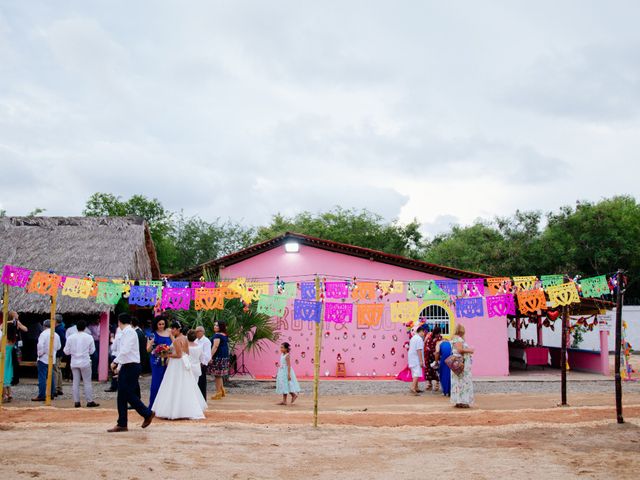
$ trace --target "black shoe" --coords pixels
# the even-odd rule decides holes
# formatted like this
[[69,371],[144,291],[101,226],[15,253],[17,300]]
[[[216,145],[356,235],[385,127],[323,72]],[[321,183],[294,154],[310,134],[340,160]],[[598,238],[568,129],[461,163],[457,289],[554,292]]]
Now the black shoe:
[[108,388],[103,391],[108,392],[114,393],[112,392],[117,392],[117,389],[114,389],[110,387]]
[[95,402],[90,402],[88,403],[87,403],[86,407],[89,408],[99,407],[101,405]]
[[74,406],[75,408],[79,408],[81,407],[81,403],[79,402],[75,402]]
[[56,392],[56,396],[61,396],[63,395],[63,391],[61,390],[57,390]]
[[47,399],[44,398],[36,397],[31,399],[33,400],[31,401],[38,402],[43,402]]

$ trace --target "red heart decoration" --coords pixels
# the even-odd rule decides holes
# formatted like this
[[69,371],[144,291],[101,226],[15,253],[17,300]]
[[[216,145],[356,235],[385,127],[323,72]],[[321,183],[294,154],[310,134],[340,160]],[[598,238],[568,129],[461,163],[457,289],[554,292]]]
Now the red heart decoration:
[[548,311],[547,312],[547,318],[552,321],[554,321],[559,317],[560,313],[560,311],[559,310],[553,311],[554,310],[550,310]]

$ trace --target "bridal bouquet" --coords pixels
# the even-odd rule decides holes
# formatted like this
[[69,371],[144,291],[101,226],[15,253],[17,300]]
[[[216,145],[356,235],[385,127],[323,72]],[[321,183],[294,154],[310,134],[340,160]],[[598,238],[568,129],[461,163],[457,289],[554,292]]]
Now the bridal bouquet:
[[156,358],[158,358],[161,365],[166,366],[167,362],[168,355],[170,354],[171,349],[168,345],[162,344],[157,346],[156,346],[152,353]]

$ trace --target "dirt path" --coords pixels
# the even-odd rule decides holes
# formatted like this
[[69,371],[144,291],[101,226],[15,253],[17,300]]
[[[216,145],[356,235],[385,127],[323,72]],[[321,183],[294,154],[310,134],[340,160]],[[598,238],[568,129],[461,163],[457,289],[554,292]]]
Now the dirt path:
[[556,395],[481,395],[477,408],[466,412],[452,409],[443,398],[427,396],[416,398],[403,395],[364,396],[352,395],[323,398],[320,429],[314,430],[311,424],[311,399],[305,397],[294,407],[277,407],[263,396],[235,395],[221,402],[211,402],[206,421],[156,421],[147,430],[139,429],[140,418],[131,412],[129,433],[107,434],[104,430],[113,425],[116,415],[114,408],[86,409],[22,406],[11,406],[0,411],[0,474],[2,478],[21,479],[36,478],[65,480],[108,479],[267,479],[299,477],[326,479],[406,479],[429,478],[427,464],[438,472],[438,477],[563,479],[570,478],[636,478],[640,467],[640,396],[625,396],[625,425],[617,425],[610,395],[573,396],[571,407],[555,407]]

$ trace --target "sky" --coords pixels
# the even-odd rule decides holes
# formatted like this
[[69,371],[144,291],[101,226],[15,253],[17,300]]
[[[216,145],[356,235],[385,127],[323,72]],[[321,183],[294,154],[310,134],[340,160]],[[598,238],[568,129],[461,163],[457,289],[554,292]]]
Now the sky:
[[379,1],[94,1],[44,1],[0,0],[0,207],[10,215],[24,215],[40,206],[47,215],[80,215],[88,196],[100,190],[127,198],[135,193],[157,198],[169,209],[209,219],[228,218],[250,225],[266,224],[275,212],[291,215],[304,210],[323,211],[335,206],[365,208],[404,223],[417,218],[428,236],[447,230],[449,226],[512,213],[517,209],[548,211],[583,200],[594,201],[620,193],[640,197],[640,27],[640,2],[634,1]]

